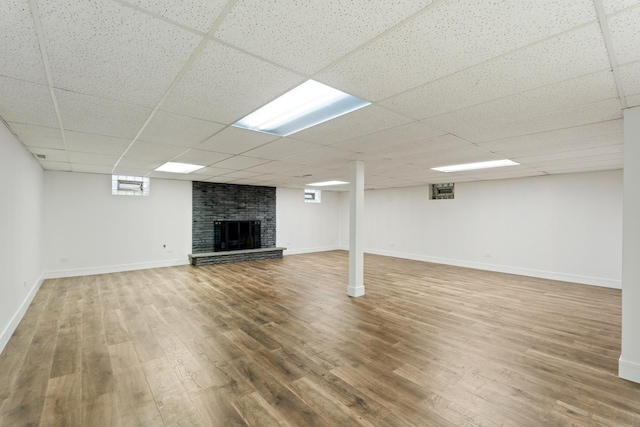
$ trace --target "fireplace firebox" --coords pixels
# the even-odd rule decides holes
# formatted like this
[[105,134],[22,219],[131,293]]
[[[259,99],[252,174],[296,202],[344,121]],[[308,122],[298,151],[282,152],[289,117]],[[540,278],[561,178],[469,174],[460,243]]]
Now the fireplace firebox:
[[214,222],[214,251],[224,251],[261,248],[261,221],[257,220],[219,220]]

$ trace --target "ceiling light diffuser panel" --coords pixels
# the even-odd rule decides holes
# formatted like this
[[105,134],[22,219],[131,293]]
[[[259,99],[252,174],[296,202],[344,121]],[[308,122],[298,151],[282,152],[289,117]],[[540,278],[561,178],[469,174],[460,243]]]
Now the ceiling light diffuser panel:
[[309,80],[300,85],[233,124],[236,127],[281,136],[287,136],[369,105],[370,103],[313,80]]
[[184,163],[172,162],[168,162],[155,169],[155,171],[163,172],[180,173],[187,174],[203,168],[206,166]]
[[433,170],[444,172],[454,172],[474,170],[492,168],[519,165],[519,163],[506,159],[504,160],[500,160],[483,162],[454,165],[441,167],[431,168]]
[[339,181],[326,181],[324,182],[319,182],[308,184],[310,186],[327,186],[342,185],[349,184],[349,182]]

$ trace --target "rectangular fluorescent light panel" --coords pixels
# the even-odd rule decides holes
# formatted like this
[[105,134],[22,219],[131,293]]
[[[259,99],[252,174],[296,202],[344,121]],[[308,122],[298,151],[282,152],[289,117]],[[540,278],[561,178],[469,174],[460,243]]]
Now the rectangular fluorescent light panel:
[[369,105],[370,103],[313,80],[309,80],[300,85],[235,123],[231,126],[280,136],[287,136]]
[[442,172],[453,172],[474,170],[492,168],[508,166],[518,165],[520,164],[507,159],[505,160],[490,161],[484,162],[472,163],[440,167],[432,168],[430,169]]
[[180,173],[187,174],[203,168],[206,166],[183,163],[172,162],[168,162],[155,169],[155,171],[163,172]]
[[349,184],[349,182],[337,181],[327,181],[323,182],[319,182],[317,183],[307,184],[310,186],[329,186],[340,185]]

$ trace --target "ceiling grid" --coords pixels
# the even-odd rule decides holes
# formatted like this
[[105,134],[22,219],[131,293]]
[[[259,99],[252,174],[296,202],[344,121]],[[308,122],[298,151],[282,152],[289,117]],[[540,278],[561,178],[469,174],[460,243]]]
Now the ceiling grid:
[[[29,0],[28,7],[18,0],[7,0],[0,13],[0,55],[9,60],[0,66],[0,117],[31,153],[46,156],[39,161],[43,169],[300,188],[311,182],[348,179],[350,160],[365,161],[368,189],[618,169],[623,168],[622,109],[640,105],[640,0],[505,0],[493,3],[480,0],[409,0],[402,2],[284,0],[257,3],[246,0],[191,0],[188,6],[171,0],[107,0],[99,3],[68,0]],[[236,128],[230,125],[310,78],[373,103],[366,107],[283,138]],[[521,164],[492,170],[448,174],[430,170],[434,167],[506,158]],[[203,170],[182,176],[154,170],[167,161],[203,164]]]

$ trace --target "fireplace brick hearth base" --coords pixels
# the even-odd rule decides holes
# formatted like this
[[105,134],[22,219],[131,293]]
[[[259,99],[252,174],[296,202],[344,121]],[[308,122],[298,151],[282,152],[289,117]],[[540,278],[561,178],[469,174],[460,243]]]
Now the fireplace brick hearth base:
[[282,258],[283,256],[283,251],[287,249],[283,247],[275,247],[273,248],[247,249],[247,250],[228,251],[212,252],[208,253],[190,254],[189,257],[190,263],[195,266],[218,264],[234,262],[248,261],[265,259]]

